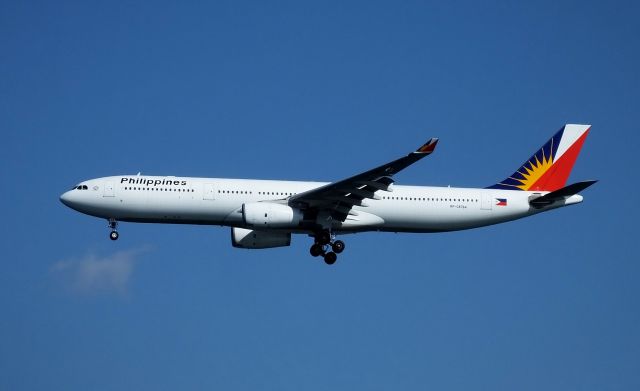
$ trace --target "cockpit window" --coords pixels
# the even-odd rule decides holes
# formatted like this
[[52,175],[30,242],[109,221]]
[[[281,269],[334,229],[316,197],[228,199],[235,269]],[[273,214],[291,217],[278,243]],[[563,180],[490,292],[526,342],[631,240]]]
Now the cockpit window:
[[88,186],[86,185],[82,185],[82,190],[87,190],[88,188]]
[[72,188],[72,190],[88,190],[88,186],[86,185],[77,185]]

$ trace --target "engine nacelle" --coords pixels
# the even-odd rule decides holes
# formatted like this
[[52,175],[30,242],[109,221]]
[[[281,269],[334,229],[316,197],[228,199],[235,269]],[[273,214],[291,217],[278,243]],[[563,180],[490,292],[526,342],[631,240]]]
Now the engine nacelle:
[[295,228],[303,218],[303,214],[300,210],[292,208],[286,205],[267,202],[255,202],[243,204],[242,212],[243,216],[243,220],[246,225],[259,229],[264,228]]
[[259,231],[240,228],[231,228],[232,243],[233,247],[249,249],[260,249],[278,247],[289,246],[291,242],[291,233],[281,232]]

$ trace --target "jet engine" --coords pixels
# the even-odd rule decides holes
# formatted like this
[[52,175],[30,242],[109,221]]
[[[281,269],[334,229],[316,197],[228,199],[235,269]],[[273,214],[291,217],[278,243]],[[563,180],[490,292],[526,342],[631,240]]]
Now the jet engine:
[[280,232],[262,231],[239,228],[231,228],[231,238],[233,247],[249,249],[261,249],[268,248],[289,246],[291,242],[291,233],[287,232]]
[[243,221],[247,226],[254,227],[259,229],[264,228],[291,228],[296,227],[303,218],[303,214],[300,210],[292,208],[286,205],[267,202],[244,203],[242,209]]

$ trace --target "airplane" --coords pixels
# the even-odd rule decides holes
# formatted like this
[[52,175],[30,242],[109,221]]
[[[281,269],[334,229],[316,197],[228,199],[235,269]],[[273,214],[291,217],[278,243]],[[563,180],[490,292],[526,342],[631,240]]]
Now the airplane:
[[79,212],[108,220],[111,240],[118,240],[117,222],[188,224],[227,226],[231,228],[231,244],[236,248],[257,249],[290,246],[292,234],[306,234],[314,239],[309,252],[314,257],[321,256],[328,265],[334,264],[345,248],[345,242],[337,239],[338,235],[371,231],[429,233],[462,230],[502,223],[582,202],[584,198],[578,193],[598,181],[588,180],[565,186],[591,125],[566,124],[509,177],[487,188],[462,188],[394,185],[394,175],[434,152],[438,139],[432,138],[414,152],[362,173],[332,183],[270,180],[178,177],[170,176],[122,175],[85,180],[60,196],[63,204]]

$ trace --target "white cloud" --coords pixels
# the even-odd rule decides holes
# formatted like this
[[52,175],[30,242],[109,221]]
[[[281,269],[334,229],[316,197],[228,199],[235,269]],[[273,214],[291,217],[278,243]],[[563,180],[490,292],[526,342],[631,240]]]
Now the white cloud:
[[88,254],[82,258],[65,260],[56,262],[51,268],[51,272],[62,278],[64,282],[72,291],[84,294],[94,294],[98,293],[126,295],[130,279],[133,273],[137,256],[146,250],[142,249],[136,249],[134,250],[119,251],[113,254],[100,257],[94,254]]

